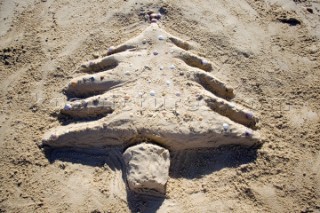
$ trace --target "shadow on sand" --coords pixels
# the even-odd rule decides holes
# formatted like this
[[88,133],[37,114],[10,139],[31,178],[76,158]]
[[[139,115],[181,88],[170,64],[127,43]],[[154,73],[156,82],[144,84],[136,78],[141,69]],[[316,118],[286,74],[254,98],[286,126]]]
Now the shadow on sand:
[[[249,148],[237,146],[228,146],[215,149],[192,150],[188,150],[171,152],[170,178],[184,178],[189,179],[200,178],[205,175],[213,173],[227,167],[232,168],[252,162],[256,159],[258,146]],[[108,166],[111,170],[121,170],[123,180],[126,184],[126,173],[122,155],[124,148],[122,147],[111,147],[113,148],[85,150],[67,149],[45,149],[45,155],[51,164],[57,160],[98,167]],[[156,212],[160,207],[165,199],[165,197],[155,197],[136,194],[127,189],[127,201],[131,212]]]

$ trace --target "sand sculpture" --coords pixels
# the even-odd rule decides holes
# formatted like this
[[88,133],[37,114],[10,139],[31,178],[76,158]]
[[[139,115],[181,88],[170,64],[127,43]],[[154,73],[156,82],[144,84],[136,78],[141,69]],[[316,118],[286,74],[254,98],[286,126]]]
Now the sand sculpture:
[[147,18],[152,24],[136,37],[116,47],[111,47],[99,58],[82,64],[79,70],[88,74],[75,78],[66,86],[65,91],[68,97],[77,97],[76,101],[69,101],[61,111],[62,114],[69,116],[76,120],[80,118],[97,118],[86,122],[78,122],[52,129],[43,138],[43,144],[53,148],[67,147],[84,148],[100,148],[112,146],[124,146],[124,157],[127,167],[127,178],[129,188],[138,193],[157,194],[164,194],[170,162],[169,150],[192,149],[214,147],[225,145],[236,144],[248,146],[260,143],[259,136],[255,129],[257,118],[250,112],[230,101],[234,96],[234,91],[223,82],[212,75],[218,69],[214,64],[190,52],[192,45],[185,41],[171,35],[162,29],[156,21],[161,17],[150,14]]

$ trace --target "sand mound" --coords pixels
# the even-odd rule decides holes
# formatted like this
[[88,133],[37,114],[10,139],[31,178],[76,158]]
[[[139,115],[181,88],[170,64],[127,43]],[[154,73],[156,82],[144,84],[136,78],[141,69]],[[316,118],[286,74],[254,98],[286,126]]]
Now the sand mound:
[[127,179],[129,188],[135,192],[149,195],[162,196],[166,193],[166,184],[168,180],[169,176],[170,156],[169,151],[163,148],[153,144],[142,143],[138,145],[130,147],[123,153],[124,160],[126,164],[127,168]]

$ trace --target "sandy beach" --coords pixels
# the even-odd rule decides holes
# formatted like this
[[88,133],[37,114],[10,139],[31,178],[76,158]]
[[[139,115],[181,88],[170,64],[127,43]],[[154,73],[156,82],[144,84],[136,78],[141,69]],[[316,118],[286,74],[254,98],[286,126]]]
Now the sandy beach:
[[[237,1],[227,0],[210,1],[206,0],[187,1],[167,0],[143,1],[59,0],[0,0],[0,208],[0,212],[202,212],[320,212],[320,24],[320,2],[297,0],[241,0]],[[214,68],[206,70],[207,60],[200,65],[184,62],[196,69],[200,68],[234,89],[235,96],[232,101],[222,96],[222,104],[232,103],[252,112],[259,120],[253,129],[259,133],[260,144],[253,146],[229,145],[228,141],[221,143],[229,146],[210,147],[198,145],[179,150],[179,142],[191,140],[190,132],[182,134],[184,127],[196,135],[203,129],[210,128],[208,114],[197,112],[185,113],[181,110],[172,114],[146,112],[141,120],[138,116],[128,113],[129,117],[150,131],[163,130],[167,123],[175,124],[176,129],[167,126],[166,132],[180,133],[183,137],[156,141],[169,147],[171,161],[165,197],[142,196],[134,194],[128,189],[122,153],[127,144],[101,149],[88,149],[81,147],[65,147],[61,149],[44,149],[43,144],[44,135],[53,129],[72,123],[66,118],[60,116],[59,111],[68,102],[64,89],[72,79],[84,75],[77,69],[85,62],[103,57],[108,50],[142,34],[151,25],[145,14],[151,11],[161,14],[161,18],[157,23],[161,30],[190,44],[188,54],[209,60]],[[146,78],[147,95],[155,93],[173,82],[175,86],[173,94],[187,100],[199,86],[182,79],[189,75],[181,73],[162,75],[152,69],[137,75],[137,81]],[[242,132],[242,125],[251,126],[238,118],[219,112],[224,123],[227,119]],[[155,90],[147,79],[170,77],[163,85],[156,83]],[[121,87],[131,96],[140,92],[132,87]],[[132,70],[139,69],[148,58],[133,63]],[[166,49],[158,48],[159,52],[153,52],[153,57],[161,58]],[[81,123],[93,122],[86,117],[81,119]],[[167,60],[169,54],[175,54],[172,49],[162,60]],[[171,147],[171,139],[177,141]],[[129,124],[124,130],[131,131]],[[130,60],[137,60],[135,54]]]

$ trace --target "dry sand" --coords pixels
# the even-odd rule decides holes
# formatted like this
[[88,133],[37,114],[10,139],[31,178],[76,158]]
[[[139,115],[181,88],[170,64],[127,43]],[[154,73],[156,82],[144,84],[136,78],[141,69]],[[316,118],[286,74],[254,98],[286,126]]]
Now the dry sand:
[[[202,0],[192,1],[105,1],[1,0],[0,5],[0,106],[0,212],[155,212],[320,212],[320,143],[319,139],[320,127],[320,2],[314,1],[273,0],[256,1],[252,0],[226,1],[219,0],[214,2]],[[250,149],[239,147],[226,147],[212,150],[190,151],[179,151],[172,153],[170,176],[167,186],[167,195],[165,199],[134,196],[126,190],[123,174],[122,149],[114,149],[98,151],[66,150],[44,153],[37,145],[46,131],[61,124],[55,116],[56,108],[64,104],[65,98],[61,90],[74,75],[75,68],[83,62],[94,58],[93,53],[102,53],[110,46],[115,46],[137,35],[149,25],[140,14],[161,7],[166,13],[161,21],[162,27],[171,34],[196,44],[193,52],[214,62],[220,69],[213,74],[237,90],[235,100],[258,114],[260,131],[265,140],[261,149]]]

